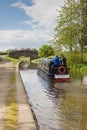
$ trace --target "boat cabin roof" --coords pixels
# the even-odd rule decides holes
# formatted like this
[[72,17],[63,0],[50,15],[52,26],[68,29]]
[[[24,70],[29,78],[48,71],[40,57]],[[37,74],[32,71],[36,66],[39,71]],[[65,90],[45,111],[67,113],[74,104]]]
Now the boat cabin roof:
[[39,63],[48,63],[48,64],[52,61],[54,60],[51,58],[40,58],[39,61]]

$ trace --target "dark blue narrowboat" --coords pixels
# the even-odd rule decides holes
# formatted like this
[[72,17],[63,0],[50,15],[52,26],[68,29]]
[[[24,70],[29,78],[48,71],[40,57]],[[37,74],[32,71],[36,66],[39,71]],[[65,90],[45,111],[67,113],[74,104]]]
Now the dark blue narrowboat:
[[69,82],[70,80],[70,78],[69,69],[62,65],[57,66],[59,67],[54,67],[53,59],[47,58],[41,58],[40,60],[39,58],[38,68],[37,69],[37,73],[44,78],[51,79],[52,79],[59,82],[65,82],[63,81]]

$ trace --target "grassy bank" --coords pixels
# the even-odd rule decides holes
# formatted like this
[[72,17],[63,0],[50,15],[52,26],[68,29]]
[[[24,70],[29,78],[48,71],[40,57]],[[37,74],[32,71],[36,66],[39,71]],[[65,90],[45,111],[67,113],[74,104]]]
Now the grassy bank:
[[6,59],[10,61],[14,64],[18,64],[16,63],[20,60],[19,59],[13,58],[6,55],[5,58]]
[[18,108],[15,95],[16,89],[15,82],[16,84],[15,74],[15,70],[13,70],[10,75],[10,79],[9,80],[10,84],[7,97],[6,100],[6,116],[5,117],[6,121],[5,126],[5,130],[15,130],[17,124],[18,114]]

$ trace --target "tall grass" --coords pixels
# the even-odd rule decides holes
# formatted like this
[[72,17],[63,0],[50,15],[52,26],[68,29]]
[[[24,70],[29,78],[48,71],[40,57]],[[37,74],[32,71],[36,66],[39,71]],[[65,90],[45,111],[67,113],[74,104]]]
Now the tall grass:
[[74,64],[70,66],[70,72],[71,76],[75,78],[78,77],[79,78],[84,75],[87,75],[87,66],[83,64]]

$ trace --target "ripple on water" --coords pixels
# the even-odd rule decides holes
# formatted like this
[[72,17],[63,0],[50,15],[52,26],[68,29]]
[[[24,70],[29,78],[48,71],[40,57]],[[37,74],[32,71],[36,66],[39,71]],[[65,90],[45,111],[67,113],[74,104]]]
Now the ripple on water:
[[86,89],[85,89],[78,84],[76,83],[50,83],[50,82],[43,79],[37,75],[37,71],[35,70],[28,70],[26,71],[21,71],[21,75],[26,89],[29,97],[29,101],[31,102],[32,106],[33,109],[36,115],[36,116],[41,128],[41,130],[78,130],[86,130],[87,128],[87,93]]

